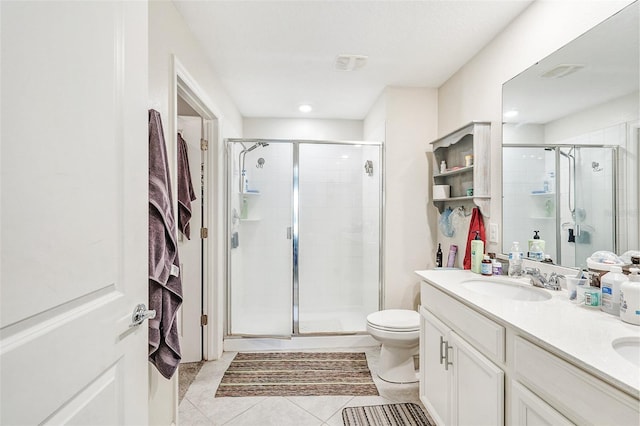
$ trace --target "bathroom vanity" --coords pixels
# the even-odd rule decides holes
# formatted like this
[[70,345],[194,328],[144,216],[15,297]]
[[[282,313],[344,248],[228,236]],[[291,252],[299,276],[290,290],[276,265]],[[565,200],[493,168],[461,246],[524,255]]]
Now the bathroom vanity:
[[640,328],[626,323],[597,309],[593,310],[575,305],[568,300],[566,290],[552,291],[531,286],[528,279],[513,280],[507,277],[484,277],[465,270],[430,270],[416,272],[421,277],[420,398],[439,425],[477,424],[498,425],[559,425],[580,424],[639,425],[640,419]]

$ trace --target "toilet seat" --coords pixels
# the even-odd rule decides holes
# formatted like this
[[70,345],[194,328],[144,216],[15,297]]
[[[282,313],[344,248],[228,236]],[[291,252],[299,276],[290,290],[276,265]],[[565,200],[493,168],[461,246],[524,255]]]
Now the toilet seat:
[[420,319],[419,315],[416,311],[397,309],[389,309],[391,310],[386,310],[375,312],[367,316],[367,323],[370,327],[384,331],[403,332],[412,332],[420,330]]

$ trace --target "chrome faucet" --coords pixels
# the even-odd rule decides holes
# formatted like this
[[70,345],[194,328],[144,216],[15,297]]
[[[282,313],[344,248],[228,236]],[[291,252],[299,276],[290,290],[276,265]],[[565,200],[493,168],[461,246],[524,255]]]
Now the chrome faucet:
[[546,274],[541,273],[538,268],[525,268],[523,274],[529,276],[533,286],[557,291],[561,289],[560,283],[558,282],[558,278],[565,277],[562,275],[554,273],[556,272],[550,274],[548,278]]

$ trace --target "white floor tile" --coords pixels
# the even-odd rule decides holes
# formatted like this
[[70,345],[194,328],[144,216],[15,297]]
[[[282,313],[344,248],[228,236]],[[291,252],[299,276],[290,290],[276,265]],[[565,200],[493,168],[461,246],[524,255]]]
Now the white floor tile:
[[351,396],[300,396],[298,397],[285,397],[289,400],[313,415],[324,421],[328,420],[330,418],[337,412],[341,410],[353,397]]
[[225,424],[227,426],[321,426],[323,421],[309,413],[295,404],[283,397],[268,397],[262,401]]

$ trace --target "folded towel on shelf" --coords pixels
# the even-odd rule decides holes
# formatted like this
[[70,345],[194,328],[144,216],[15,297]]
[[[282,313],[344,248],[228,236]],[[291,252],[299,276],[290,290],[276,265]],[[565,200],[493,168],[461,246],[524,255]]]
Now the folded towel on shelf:
[[177,165],[178,177],[177,175],[178,183],[177,187],[178,195],[178,226],[181,232],[190,240],[190,220],[192,215],[191,202],[197,199],[192,184],[188,155],[188,148],[186,142],[178,132],[177,138],[178,152]]
[[180,265],[176,240],[176,224],[174,219],[171,186],[166,149],[160,114],[154,110],[149,110],[149,221],[148,225],[149,239],[149,309],[156,310],[156,318],[149,320],[149,360],[167,380],[173,376],[181,359],[180,347],[176,321],[176,314],[182,303],[182,288],[179,270]]

